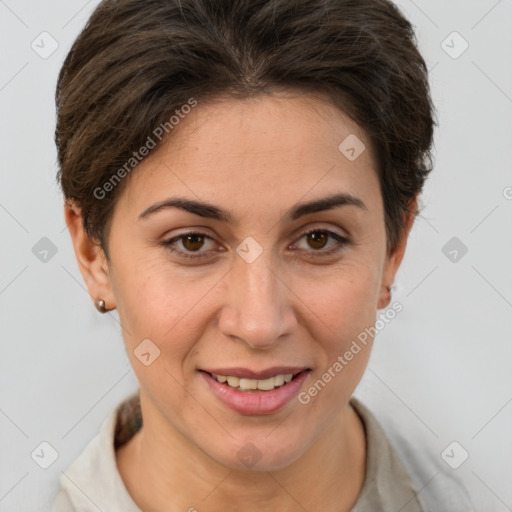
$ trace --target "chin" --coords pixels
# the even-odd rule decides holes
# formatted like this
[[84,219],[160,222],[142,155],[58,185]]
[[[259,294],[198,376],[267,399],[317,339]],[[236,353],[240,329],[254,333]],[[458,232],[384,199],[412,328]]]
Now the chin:
[[256,440],[252,441],[248,440],[240,443],[233,443],[233,448],[227,451],[223,449],[221,453],[215,454],[206,452],[212,458],[222,465],[232,470],[257,472],[264,471],[275,471],[284,469],[300,458],[306,449],[303,442],[299,443],[295,445],[283,446],[284,442],[275,439],[271,442],[265,440],[265,435],[261,436],[261,441]]

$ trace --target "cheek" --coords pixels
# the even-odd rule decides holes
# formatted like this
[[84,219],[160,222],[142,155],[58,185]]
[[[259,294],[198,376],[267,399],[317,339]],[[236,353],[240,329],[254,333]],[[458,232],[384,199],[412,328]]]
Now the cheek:
[[120,266],[116,275],[115,283],[122,283],[122,286],[115,286],[115,296],[120,319],[124,329],[124,337],[128,351],[132,351],[146,338],[152,340],[158,347],[167,365],[180,364],[200,336],[201,330],[208,315],[205,298],[218,282],[218,276],[204,274],[202,277],[188,269],[180,271],[166,262],[157,262],[145,261],[142,265],[127,267]]
[[294,291],[314,317],[318,318],[313,322],[320,328],[317,333],[318,339],[330,338],[334,340],[333,345],[343,344],[351,337],[357,336],[361,331],[375,322],[379,291],[379,274],[375,269],[375,265],[366,265],[347,262],[327,275],[319,275],[314,279],[307,277],[296,278]]
[[123,273],[119,272],[117,282],[122,283],[122,287],[117,287],[116,296],[121,324],[125,327],[123,335],[128,356],[140,387],[150,396],[155,404],[160,404],[162,411],[172,403],[172,409],[181,413],[187,408],[192,409],[193,403],[185,391],[197,350],[197,340],[203,336],[204,322],[207,316],[204,304],[201,300],[215,284],[215,279],[195,279],[187,278],[160,265],[145,264],[139,268]]
[[307,294],[305,287],[302,296],[308,299],[304,301],[310,313],[311,337],[323,347],[317,371],[297,400],[311,413],[324,417],[325,421],[331,421],[339,411],[333,404],[347,403],[365,371],[371,351],[372,344],[371,329],[375,325],[379,283],[377,274],[370,265],[366,268],[354,265],[349,271],[348,267],[329,278],[316,283],[316,292]]

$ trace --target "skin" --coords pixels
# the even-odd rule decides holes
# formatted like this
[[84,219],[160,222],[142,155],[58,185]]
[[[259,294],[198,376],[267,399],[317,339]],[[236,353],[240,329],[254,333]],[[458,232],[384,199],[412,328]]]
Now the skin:
[[[386,286],[391,285],[404,253],[413,218],[404,216],[406,228],[395,252],[387,255],[383,204],[370,141],[354,122],[316,95],[264,95],[245,101],[225,100],[196,106],[161,146],[148,155],[130,175],[114,210],[108,240],[109,260],[82,229],[80,208],[68,201],[64,208],[78,263],[92,298],[104,298],[108,309],[117,308],[130,361],[139,383],[144,427],[116,453],[119,472],[135,502],[145,511],[193,510],[296,511],[348,511],[356,501],[363,485],[366,466],[366,439],[362,421],[348,403],[367,366],[372,340],[306,406],[293,399],[284,409],[269,415],[242,415],[227,408],[210,392],[197,368],[244,366],[258,370],[277,365],[296,365],[313,369],[301,389],[306,390],[347,350],[360,332],[375,323],[377,311],[391,302]],[[137,216],[152,204],[176,195],[206,201],[230,211],[237,224],[204,218],[176,208],[164,209],[140,221]],[[363,201],[367,208],[347,205],[289,220],[283,214],[297,204],[336,193],[350,193]],[[195,229],[211,237],[190,243],[181,238],[173,247],[184,252],[197,249],[208,256],[194,260],[171,253],[161,242]],[[328,229],[351,241],[329,256],[314,256],[339,244],[334,238],[325,239],[325,247],[304,234],[310,229]],[[356,134],[367,148],[355,161],[349,161],[337,148],[349,134]],[[160,348],[160,356],[149,366],[142,365],[133,352],[146,337]],[[247,263],[235,251],[247,236],[255,238],[263,252],[253,263]],[[261,452],[261,458],[253,468],[245,467],[236,454],[249,441]]]

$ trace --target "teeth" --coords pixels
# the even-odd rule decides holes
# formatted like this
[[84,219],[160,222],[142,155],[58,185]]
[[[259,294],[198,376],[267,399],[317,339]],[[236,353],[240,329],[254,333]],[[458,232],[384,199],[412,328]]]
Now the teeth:
[[271,377],[263,380],[259,380],[255,381],[257,384],[257,389],[262,390],[270,390],[274,389],[275,385],[275,377]]
[[239,386],[240,380],[238,377],[233,376],[229,376],[226,378],[227,380],[228,385],[235,388]]
[[219,383],[226,383],[231,387],[241,390],[257,390],[268,391],[285,384],[291,381],[293,377],[293,374],[281,374],[265,379],[257,379],[239,378],[234,376],[212,375]]
[[258,388],[258,381],[255,379],[240,378],[239,386],[243,389],[253,390]]
[[278,375],[274,377],[274,385],[276,386],[280,386],[284,384],[285,380],[285,379],[284,375]]

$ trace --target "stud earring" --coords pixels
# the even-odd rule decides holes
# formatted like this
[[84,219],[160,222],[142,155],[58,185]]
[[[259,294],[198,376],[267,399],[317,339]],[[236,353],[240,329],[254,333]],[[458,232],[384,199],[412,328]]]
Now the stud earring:
[[98,311],[102,313],[106,313],[108,311],[106,308],[105,301],[102,299],[96,299],[95,301],[95,305]]

